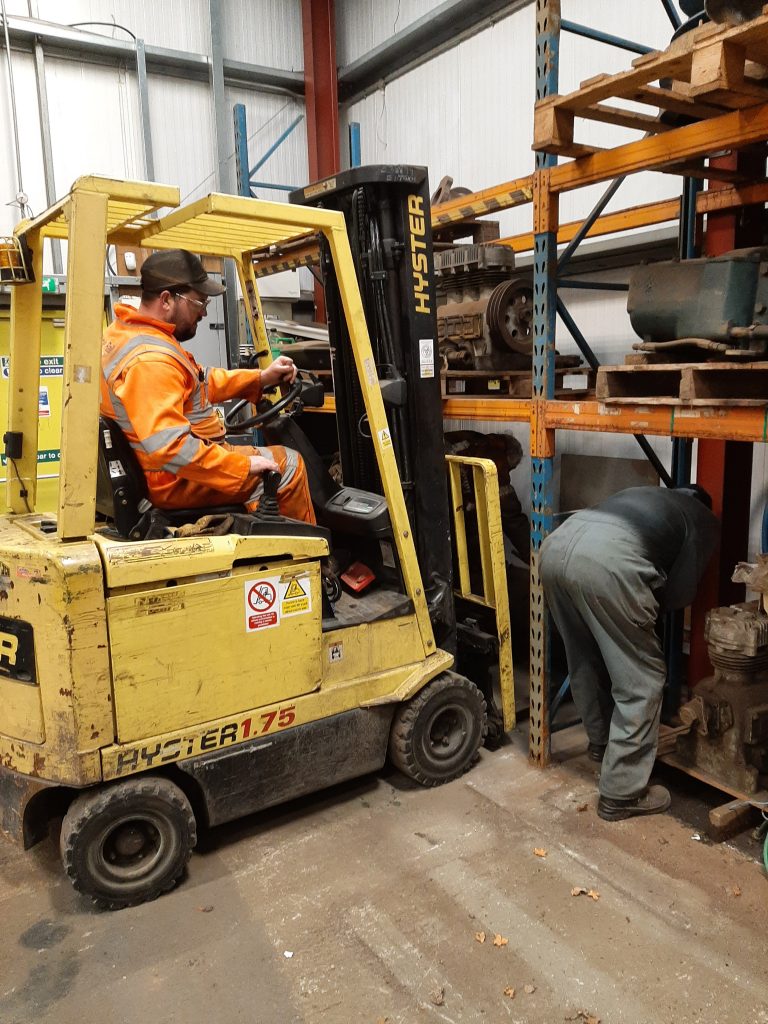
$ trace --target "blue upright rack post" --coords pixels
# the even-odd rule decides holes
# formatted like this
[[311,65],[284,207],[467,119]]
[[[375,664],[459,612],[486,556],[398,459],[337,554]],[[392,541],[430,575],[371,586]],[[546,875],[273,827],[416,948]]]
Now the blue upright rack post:
[[[548,169],[556,164],[556,156],[537,153],[534,192],[534,337],[531,436],[532,463],[531,472],[530,707],[529,732],[529,757],[534,764],[545,766],[550,760],[550,731],[549,695],[550,664],[549,624],[539,570],[540,546],[553,526],[553,452],[549,446],[551,438],[542,428],[544,403],[554,398],[557,267],[557,197],[550,194],[547,179]],[[537,0],[536,99],[540,100],[556,93],[558,88],[560,17],[560,0]]]

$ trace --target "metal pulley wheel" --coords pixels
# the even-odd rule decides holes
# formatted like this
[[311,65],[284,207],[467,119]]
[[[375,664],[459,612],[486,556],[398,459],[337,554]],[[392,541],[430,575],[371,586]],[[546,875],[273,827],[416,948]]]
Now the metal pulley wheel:
[[532,351],[533,333],[533,290],[529,283],[519,279],[505,282],[497,287],[490,296],[486,311],[486,321],[491,338],[498,345],[524,355],[530,355]]

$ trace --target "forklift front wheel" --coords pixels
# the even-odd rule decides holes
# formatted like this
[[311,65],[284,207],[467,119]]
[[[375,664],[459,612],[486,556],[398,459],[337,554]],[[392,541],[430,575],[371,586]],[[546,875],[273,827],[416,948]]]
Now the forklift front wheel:
[[476,684],[456,673],[447,671],[436,677],[416,695],[398,709],[393,720],[389,748],[390,759],[399,770],[424,786],[435,786],[458,778],[471,767],[487,732],[487,716],[485,699]]
[[76,889],[89,896],[102,908],[114,910],[152,900],[173,887],[181,875],[196,843],[196,821],[188,799],[178,787],[167,779],[153,776],[143,776],[85,792],[73,801],[63,821],[60,844],[63,867]]

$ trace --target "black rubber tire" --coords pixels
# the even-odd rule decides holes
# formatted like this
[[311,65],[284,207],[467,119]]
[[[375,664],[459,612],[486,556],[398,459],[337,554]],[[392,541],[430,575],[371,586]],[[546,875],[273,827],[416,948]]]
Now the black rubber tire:
[[390,734],[389,753],[392,763],[407,776],[427,787],[439,785],[460,777],[471,767],[487,732],[486,702],[479,688],[468,679],[454,672],[446,671],[434,679],[395,713]]
[[87,791],[72,802],[63,821],[60,839],[60,849],[63,866],[75,889],[89,896],[102,908],[115,910],[152,900],[175,886],[187,864],[197,840],[196,821],[189,801],[180,788],[167,779],[155,776],[142,776]]

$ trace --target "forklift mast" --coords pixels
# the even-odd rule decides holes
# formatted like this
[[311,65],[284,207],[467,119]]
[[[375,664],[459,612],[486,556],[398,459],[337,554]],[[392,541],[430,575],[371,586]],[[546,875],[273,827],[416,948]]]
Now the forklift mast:
[[[290,202],[341,212],[345,219],[394,451],[438,646],[455,651],[456,623],[452,592],[452,559],[439,372],[428,175],[426,167],[376,165],[351,169],[290,193]],[[383,493],[334,266],[327,246],[323,241],[321,250],[342,472],[345,486]]]

